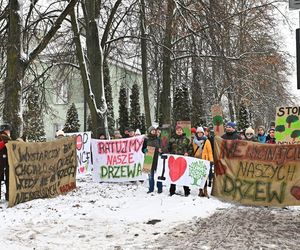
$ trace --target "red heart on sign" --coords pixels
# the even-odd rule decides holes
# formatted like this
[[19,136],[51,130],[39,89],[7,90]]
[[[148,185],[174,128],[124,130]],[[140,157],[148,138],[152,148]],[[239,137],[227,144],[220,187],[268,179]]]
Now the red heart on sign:
[[176,159],[172,156],[170,156],[168,161],[169,171],[169,175],[172,182],[174,182],[178,180],[185,172],[187,167],[187,163],[185,159],[183,157],[179,157]]
[[83,165],[79,167],[80,174],[81,172],[82,174],[85,170],[85,167]]
[[290,191],[293,196],[298,200],[300,200],[300,187],[298,186],[294,186],[290,189],[292,190]]

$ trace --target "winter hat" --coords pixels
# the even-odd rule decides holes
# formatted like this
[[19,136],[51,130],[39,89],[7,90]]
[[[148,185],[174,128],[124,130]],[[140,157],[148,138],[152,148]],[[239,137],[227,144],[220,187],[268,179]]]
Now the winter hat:
[[196,132],[199,133],[204,133],[204,131],[203,127],[197,127],[197,128]]
[[156,130],[157,129],[153,126],[151,126],[148,128],[148,132],[151,133],[152,130]]
[[119,135],[120,133],[120,131],[119,130],[115,130],[114,133],[114,135]]
[[250,127],[246,129],[245,134],[254,134],[254,130]]
[[196,128],[192,127],[194,128],[191,128],[191,133],[196,133]]
[[0,132],[2,132],[6,130],[11,131],[12,129],[10,124],[4,124],[0,126]]
[[237,123],[233,122],[229,121],[231,122],[227,122],[226,126],[229,127],[231,127],[235,129],[236,128],[236,124]]
[[259,126],[258,127],[259,130],[260,128],[264,130],[262,131],[266,131],[265,127],[261,125]]
[[138,128],[137,130],[136,128],[135,135],[141,135],[141,132]]
[[56,133],[56,137],[61,137],[65,136],[65,134],[63,130],[58,130]]
[[128,128],[128,130],[126,131],[130,132],[134,132],[134,129],[132,128]]

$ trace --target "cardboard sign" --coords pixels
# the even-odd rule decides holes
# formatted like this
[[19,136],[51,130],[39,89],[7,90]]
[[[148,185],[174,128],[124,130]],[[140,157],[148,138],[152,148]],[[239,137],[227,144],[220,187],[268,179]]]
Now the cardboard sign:
[[276,120],[275,133],[276,143],[279,144],[300,144],[300,107],[277,107],[276,110]]
[[175,184],[183,186],[187,186],[194,185],[203,188],[207,179],[209,173],[210,165],[210,161],[202,160],[197,158],[179,155],[167,154],[163,154],[165,155],[160,156],[158,160],[157,170],[156,175],[156,180],[158,181]]
[[215,137],[215,175],[212,194],[223,199],[237,202],[248,205],[277,206],[281,206],[300,205],[300,144],[289,145],[265,144],[241,140],[223,140],[219,137]]
[[91,132],[81,132],[79,133],[67,133],[64,135],[69,136],[74,136],[76,137],[76,141],[77,163],[78,168],[77,170],[78,174],[84,174],[88,172],[91,172],[92,165],[91,160]]
[[68,192],[76,187],[76,180],[77,164],[75,141],[74,137],[65,137],[63,138],[49,142],[40,142],[36,143],[32,142],[28,143],[13,141],[9,141],[6,145],[8,153],[9,167],[9,208],[17,204],[40,198],[56,197],[61,194]]
[[214,135],[217,136],[222,136],[224,133],[224,127],[223,116],[222,107],[219,105],[214,105],[211,107],[212,115],[212,121],[214,128]]
[[145,173],[149,173],[151,172],[153,160],[155,151],[155,147],[147,146],[147,151],[145,155],[143,169],[142,171]]
[[138,180],[144,180],[146,176],[142,174],[142,170],[144,161],[144,154],[141,149],[142,149],[144,139],[144,135],[135,137],[117,140],[102,140],[92,139],[91,142],[92,146],[93,162],[93,178],[95,182],[120,182]]
[[169,140],[171,137],[171,129],[169,124],[164,124],[162,127],[160,136],[161,142],[161,148],[163,153],[168,153],[168,150]]
[[191,141],[191,121],[177,121],[177,125],[181,126],[183,129],[184,134],[185,132],[186,137],[190,139]]

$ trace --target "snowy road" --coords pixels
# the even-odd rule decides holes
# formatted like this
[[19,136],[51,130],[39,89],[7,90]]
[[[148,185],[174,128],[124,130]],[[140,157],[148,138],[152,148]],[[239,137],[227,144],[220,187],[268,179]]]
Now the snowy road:
[[299,249],[300,241],[300,211],[292,209],[266,208],[262,207],[258,208],[250,207],[233,207],[218,212],[206,219],[197,219],[196,221],[180,225],[173,229],[162,237],[158,238],[154,243],[145,245],[145,249],[183,249],[187,250],[198,249],[234,249],[238,250],[243,249]]
[[[240,207],[212,198],[201,198],[197,196],[198,188],[193,188],[190,197],[177,195],[170,197],[166,186],[162,194],[147,194],[147,183],[93,183],[90,176],[78,178],[77,189],[65,195],[50,199],[40,199],[20,204],[12,208],[7,208],[7,202],[0,200],[0,249],[13,250],[37,249],[35,250],[60,249],[76,250],[81,249],[98,250],[159,249],[299,249],[300,241],[300,208],[287,209]],[[182,188],[178,187],[178,192],[183,192]]]

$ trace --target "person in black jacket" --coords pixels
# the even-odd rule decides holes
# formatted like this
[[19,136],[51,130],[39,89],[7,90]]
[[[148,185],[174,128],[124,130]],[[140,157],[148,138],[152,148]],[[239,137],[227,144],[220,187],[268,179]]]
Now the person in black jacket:
[[[157,130],[152,126],[150,126],[148,130],[148,134],[146,138],[145,137],[142,151],[145,153],[147,149],[147,146],[150,146],[155,148],[152,165],[151,167],[151,171],[149,175],[149,191],[146,193],[150,193],[154,192],[154,185],[155,183],[154,178],[154,174],[157,169],[158,158],[160,153],[161,153],[161,141],[157,134]],[[157,182],[156,185],[157,185],[158,193],[162,193],[163,189],[163,187],[162,182]]]
[[222,139],[229,140],[240,140],[242,139],[241,136],[237,133],[236,128],[236,123],[232,122],[228,122],[226,125],[225,129],[225,133],[221,136]]
[[[11,141],[10,135],[11,127],[9,124],[5,124],[0,126],[0,181],[5,181],[6,190],[5,197],[5,198],[8,202],[9,198],[9,168],[7,154],[7,150],[5,145],[10,139]],[[1,197],[1,184],[0,186],[0,199]]]

